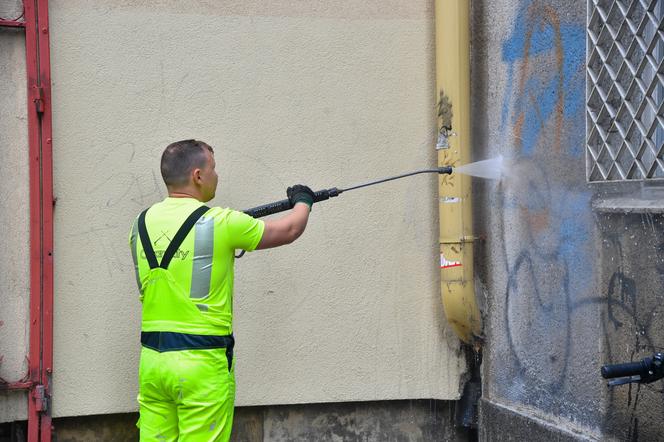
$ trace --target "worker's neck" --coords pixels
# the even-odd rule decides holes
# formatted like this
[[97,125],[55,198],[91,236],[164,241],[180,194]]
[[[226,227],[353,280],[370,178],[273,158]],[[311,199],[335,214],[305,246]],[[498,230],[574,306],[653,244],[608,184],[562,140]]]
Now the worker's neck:
[[187,189],[168,189],[168,196],[172,198],[192,198],[197,200],[202,201],[202,199],[198,192]]

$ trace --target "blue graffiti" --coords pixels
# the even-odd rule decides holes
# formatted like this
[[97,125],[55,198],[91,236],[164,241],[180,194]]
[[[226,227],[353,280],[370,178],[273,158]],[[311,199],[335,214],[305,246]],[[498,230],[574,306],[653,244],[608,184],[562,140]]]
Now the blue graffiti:
[[576,276],[581,275],[591,275],[593,271],[592,261],[588,257],[587,251],[579,248],[589,245],[587,240],[592,237],[591,226],[591,221],[587,215],[591,197],[590,193],[567,193],[564,198],[564,202],[560,208],[560,223],[558,229],[558,235],[560,239],[560,248],[559,253],[561,258],[568,263],[570,269],[574,269],[575,276],[570,279],[570,287],[574,293],[585,293],[591,285],[590,279]]
[[[508,65],[508,78],[507,89],[501,111],[502,126],[507,124],[510,107],[510,98],[514,93],[515,70],[516,63],[523,60],[525,56],[532,57],[549,55],[555,59],[558,48],[556,40],[559,35],[562,52],[562,66],[556,66],[555,74],[551,76],[532,76],[526,81],[522,91],[518,91],[514,104],[511,124],[515,124],[517,119],[522,115],[523,121],[520,135],[521,139],[522,155],[532,155],[543,127],[555,111],[562,83],[564,96],[563,107],[563,118],[577,117],[579,111],[583,108],[585,77],[583,71],[585,56],[585,30],[582,25],[565,23],[560,25],[558,33],[553,24],[541,17],[533,22],[530,13],[530,2],[526,2],[520,9],[512,33],[502,46],[502,58]],[[575,139],[573,144],[567,147],[570,154],[580,156],[583,152],[581,140]]]
[[[554,2],[521,0],[511,32],[500,48],[508,79],[501,105],[501,124],[513,132],[514,145],[504,155],[514,158],[521,174],[512,184],[505,185],[503,200],[505,226],[515,224],[521,227],[517,230],[503,227],[503,240],[508,278],[505,296],[504,320],[508,345],[519,375],[507,382],[506,396],[515,401],[529,403],[534,400],[539,407],[565,414],[576,401],[568,395],[567,372],[577,369],[571,363],[574,357],[575,307],[593,288],[593,261],[591,257],[594,232],[590,208],[592,195],[585,186],[582,163],[585,150],[584,112],[585,106],[585,32],[580,11],[569,15],[555,9]],[[532,385],[545,394],[532,395]],[[565,17],[574,17],[575,22],[565,21]],[[546,368],[541,362],[547,360]]]

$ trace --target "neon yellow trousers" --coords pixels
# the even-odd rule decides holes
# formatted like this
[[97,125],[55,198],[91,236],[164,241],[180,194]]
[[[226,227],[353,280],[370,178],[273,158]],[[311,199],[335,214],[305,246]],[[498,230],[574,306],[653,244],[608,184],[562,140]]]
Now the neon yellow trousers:
[[142,346],[139,370],[139,390],[138,399],[140,410],[140,418],[137,425],[140,430],[140,441],[178,441],[187,442],[210,441],[226,441],[230,440],[233,418],[235,390],[234,368],[232,363],[229,371],[225,348],[158,352]]

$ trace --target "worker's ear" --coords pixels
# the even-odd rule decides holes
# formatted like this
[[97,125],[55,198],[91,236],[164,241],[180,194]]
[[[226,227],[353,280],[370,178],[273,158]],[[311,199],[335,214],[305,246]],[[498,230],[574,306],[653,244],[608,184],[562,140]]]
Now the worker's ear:
[[201,177],[201,169],[197,168],[194,168],[192,172],[194,183],[200,184],[202,180]]

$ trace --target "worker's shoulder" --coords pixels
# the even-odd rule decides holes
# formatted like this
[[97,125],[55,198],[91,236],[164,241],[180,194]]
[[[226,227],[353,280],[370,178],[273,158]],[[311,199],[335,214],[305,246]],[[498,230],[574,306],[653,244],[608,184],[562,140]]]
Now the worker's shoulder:
[[240,211],[235,210],[231,208],[221,207],[212,207],[203,215],[206,217],[212,217],[219,222],[244,222],[249,221],[254,219]]

